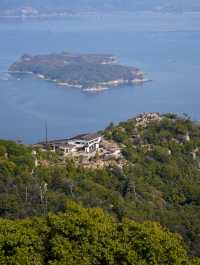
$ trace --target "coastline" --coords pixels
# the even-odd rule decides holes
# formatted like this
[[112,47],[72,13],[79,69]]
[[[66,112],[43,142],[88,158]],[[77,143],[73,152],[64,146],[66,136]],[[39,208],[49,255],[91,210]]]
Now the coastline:
[[89,86],[84,86],[81,84],[75,84],[64,81],[53,79],[50,78],[41,74],[36,74],[32,72],[28,71],[16,71],[8,70],[7,73],[10,74],[23,74],[32,75],[40,79],[48,81],[53,82],[60,86],[70,87],[77,88],[81,89],[86,92],[97,92],[102,91],[110,89],[108,88],[117,87],[123,85],[129,85],[127,84],[133,85],[140,84],[152,81],[152,80],[144,78],[140,79],[141,78],[136,78],[132,80],[122,80],[124,79],[112,80],[107,82],[103,82],[97,83],[93,85]]

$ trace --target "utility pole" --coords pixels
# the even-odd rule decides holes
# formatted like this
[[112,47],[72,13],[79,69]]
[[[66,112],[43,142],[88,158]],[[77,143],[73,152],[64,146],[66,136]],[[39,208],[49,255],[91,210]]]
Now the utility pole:
[[26,185],[26,193],[25,200],[27,203],[28,199],[28,187]]
[[48,149],[48,132],[47,121],[45,121],[45,137],[46,149]]
[[41,205],[43,209],[43,211],[44,217],[48,212],[48,203],[47,194],[48,188],[48,184],[44,182],[45,183],[43,183],[39,186],[40,190],[40,199]]

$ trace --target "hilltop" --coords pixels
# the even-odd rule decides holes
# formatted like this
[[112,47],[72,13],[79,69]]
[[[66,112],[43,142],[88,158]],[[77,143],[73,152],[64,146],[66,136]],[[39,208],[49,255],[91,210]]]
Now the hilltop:
[[[37,146],[26,146],[6,141],[0,141],[0,214],[2,218],[20,218],[46,215],[48,211],[56,213],[66,211],[66,203],[70,200],[76,201],[87,207],[100,207],[120,221],[126,217],[139,222],[150,220],[158,222],[172,231],[182,235],[191,255],[200,255],[199,225],[200,215],[200,126],[192,121],[186,116],[181,117],[171,114],[145,113],[137,117],[115,125],[111,123],[105,130],[99,133],[107,142],[114,143],[120,148],[122,156],[117,158],[111,157],[104,162],[104,157],[99,152],[88,160],[90,166],[84,166],[81,154],[78,160],[74,155],[64,157],[60,150],[54,152],[46,150]],[[102,160],[105,166],[98,166]]]

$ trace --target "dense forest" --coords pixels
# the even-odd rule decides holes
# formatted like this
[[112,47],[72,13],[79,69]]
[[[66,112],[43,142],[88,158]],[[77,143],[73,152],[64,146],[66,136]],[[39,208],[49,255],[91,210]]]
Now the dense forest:
[[106,214],[100,209],[96,208],[90,209],[86,209],[77,204],[70,202],[66,205],[65,213],[56,215],[50,214],[43,218],[38,218],[19,220],[15,221],[4,219],[0,219],[0,264],[5,265],[73,265],[77,264],[84,265],[131,265],[135,264],[140,265],[158,265],[156,264],[191,265],[200,264],[198,259],[188,257],[184,244],[179,236],[171,233],[167,230],[162,228],[158,223],[146,222],[142,225],[128,219],[125,219],[119,223],[112,217]]
[[[67,208],[66,206],[69,201],[80,203],[85,207],[97,207],[102,208],[113,217],[104,217],[116,219],[117,232],[125,217],[140,223],[146,221],[156,221],[173,232],[179,233],[183,237],[190,255],[200,256],[200,229],[199,225],[200,213],[200,126],[190,120],[187,116],[179,117],[173,114],[165,114],[158,119],[143,123],[134,118],[116,125],[111,123],[102,133],[106,139],[116,141],[121,147],[126,162],[123,168],[115,165],[97,169],[86,169],[82,165],[78,165],[71,159],[63,161],[59,153],[43,152],[39,149],[33,152],[32,147],[23,145],[8,141],[0,141],[0,211],[1,221],[11,232],[10,238],[17,236],[16,240],[20,240],[19,235],[12,234],[19,229],[24,229],[25,235],[33,230],[33,237],[37,242],[38,232],[36,223],[40,222],[44,227],[44,236],[40,240],[46,240],[46,232],[55,237],[52,242],[58,242],[72,248],[71,243],[62,239],[66,232],[51,232],[48,213],[56,214],[60,213],[57,217],[53,215],[60,229],[65,229],[65,222],[61,212],[65,216]],[[51,243],[49,248],[54,248],[50,264],[65,264],[65,249],[61,250]],[[153,249],[158,244],[164,250],[166,245],[159,244],[160,240],[165,244],[160,237],[155,239],[157,243],[155,245],[153,239],[147,237],[148,247],[140,241],[139,245],[144,248],[141,253],[148,255],[148,248],[157,253],[161,253],[159,249]],[[116,264],[115,259],[107,249],[102,250],[105,255],[112,256],[110,263],[101,261],[95,262],[89,259],[88,249],[91,242],[88,238],[88,243],[83,247],[88,258],[87,262],[82,264]],[[187,262],[154,260],[150,254],[152,261],[145,259],[135,264],[191,264]],[[158,225],[149,223],[141,225],[132,222],[133,226],[143,229],[155,229],[161,231]],[[117,264],[134,264],[134,258],[141,258],[140,254],[130,251],[130,261],[127,260]],[[112,244],[112,239],[107,238],[109,243],[98,243],[117,249]],[[11,255],[20,255],[8,245]],[[123,249],[120,253],[124,258],[128,257],[127,253]],[[0,249],[0,253],[7,253],[5,246]],[[6,219],[21,219],[15,223]],[[75,249],[78,258],[80,253],[80,249]],[[83,232],[87,225],[80,225]],[[146,238],[143,232],[138,238]],[[42,250],[45,241],[40,241]],[[79,226],[79,219],[74,222]],[[91,216],[93,210],[88,209],[83,211],[91,211]],[[14,264],[10,256],[10,264]],[[128,233],[130,228],[123,230]],[[36,216],[42,218],[34,220]],[[45,257],[38,257],[39,261]],[[27,246],[22,247],[29,251]],[[59,263],[53,260],[58,258]],[[183,245],[176,242],[172,244]],[[85,232],[87,238],[89,232]],[[4,229],[2,224],[0,229]]]

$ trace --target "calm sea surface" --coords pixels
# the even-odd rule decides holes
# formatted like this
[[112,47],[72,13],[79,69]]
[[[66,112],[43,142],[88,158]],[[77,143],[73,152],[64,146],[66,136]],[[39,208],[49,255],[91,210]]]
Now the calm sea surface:
[[[131,14],[127,14],[72,17],[60,20],[38,21],[29,20],[23,21],[0,21],[0,138],[11,139],[20,139],[27,143],[32,143],[44,139],[44,125],[47,120],[49,138],[68,137],[81,132],[95,131],[102,129],[111,121],[116,122],[127,119],[145,111],[174,112],[181,114],[186,113],[196,120],[200,120],[200,14],[155,14],[151,13],[145,14]],[[118,56],[122,63],[136,66],[142,69],[148,78],[152,79],[153,81],[140,86],[131,87],[127,86],[115,88],[99,93],[84,93],[80,90],[58,86],[50,82],[28,76],[20,79],[15,79],[4,73],[12,62],[24,53],[39,54],[62,51],[79,52],[112,53]]]

